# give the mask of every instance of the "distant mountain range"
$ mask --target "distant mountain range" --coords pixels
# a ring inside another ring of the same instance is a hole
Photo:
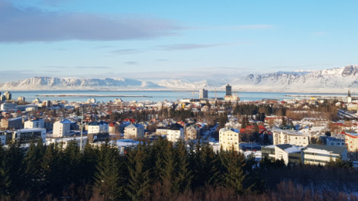
[[[179,79],[155,80],[148,81],[133,79],[118,79],[114,78],[98,79],[68,78],[46,77],[35,77],[23,80],[7,82],[0,85],[0,90],[197,90],[204,87],[210,90],[223,90],[226,83],[232,84],[234,91],[249,91],[292,92],[299,92],[346,93],[348,89],[355,90],[358,92],[358,66],[351,65],[345,67],[303,72],[282,72],[244,75],[239,75],[234,79],[228,80],[217,78],[210,78],[203,80],[192,81],[184,79]]]

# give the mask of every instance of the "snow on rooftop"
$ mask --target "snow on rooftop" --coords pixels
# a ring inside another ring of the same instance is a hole
[[[301,152],[301,151],[303,148],[304,147],[292,146],[290,147],[285,149],[285,152],[290,153],[294,153]]]

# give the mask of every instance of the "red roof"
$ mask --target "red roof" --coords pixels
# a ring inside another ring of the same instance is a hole
[[[240,133],[242,133],[246,131],[246,130],[251,131],[253,131],[254,127],[253,125],[249,125],[247,126],[245,127],[247,128],[242,128],[240,129]],[[258,125],[259,131],[259,133],[262,133],[267,130],[266,129],[263,125]]]

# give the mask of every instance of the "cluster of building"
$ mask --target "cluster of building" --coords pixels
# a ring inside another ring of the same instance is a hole
[[[254,153],[257,158],[265,157],[275,160],[283,160],[285,164],[296,163],[325,165],[329,162],[338,160],[351,160],[351,153],[358,151],[358,122],[350,119],[342,119],[338,121],[331,121],[326,118],[320,117],[320,113],[311,109],[328,100],[316,98],[295,100],[291,99],[282,101],[276,100],[267,100],[247,102],[238,102],[239,98],[233,95],[231,86],[227,84],[225,98],[209,98],[207,89],[200,90],[199,99],[183,99],[176,101],[149,102],[123,101],[119,99],[105,103],[99,103],[94,99],[90,99],[85,103],[61,101],[42,101],[38,98],[30,103],[25,102],[25,98],[21,97],[12,101],[11,92],[6,92],[1,96],[0,135],[1,144],[6,144],[16,141],[25,145],[40,139],[48,144],[57,143],[66,146],[68,142],[75,141],[82,147],[88,143],[100,145],[107,140],[122,151],[126,148],[136,146],[142,140],[152,141],[162,137],[174,143],[182,140],[197,143],[205,142],[211,144],[215,151],[230,150]],[[247,125],[243,126],[242,117],[233,115],[225,106],[229,103],[235,105],[256,104],[254,105],[268,104],[291,109],[290,116],[296,116],[295,120],[291,120],[288,116],[280,115],[267,116],[263,119],[254,115],[250,117]],[[223,128],[218,129],[218,123],[210,124],[206,120],[191,118],[175,120],[168,115],[161,116],[164,111],[188,111],[193,114],[204,113],[215,115],[228,114],[228,120]],[[347,100],[337,100],[334,104],[342,110],[346,110],[347,106],[353,102],[349,95]],[[146,118],[141,120],[122,117],[135,112],[141,112],[146,113]],[[122,114],[120,119],[111,118]],[[251,138],[253,132],[259,136]],[[249,139],[243,139],[244,135],[249,135]]]

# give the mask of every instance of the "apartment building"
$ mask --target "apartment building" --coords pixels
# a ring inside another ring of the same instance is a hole
[[[239,146],[240,140],[239,131],[235,129],[225,128],[223,128],[219,130],[219,139],[220,149],[222,149],[224,151],[234,150],[235,151],[239,151]]]
[[[309,137],[307,134],[303,134],[297,131],[291,130],[274,129],[273,132],[273,141],[274,145],[283,144],[289,144],[299,146],[305,146],[309,145]]]

